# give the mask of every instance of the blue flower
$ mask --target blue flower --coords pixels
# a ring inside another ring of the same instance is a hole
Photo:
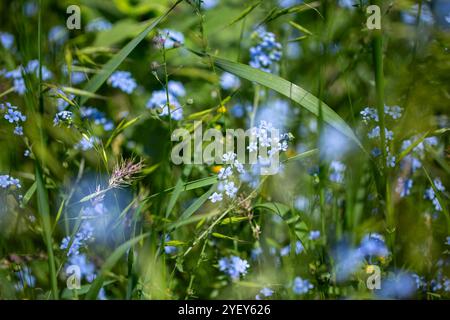
[[[215,7],[219,2],[219,0],[202,0],[202,2],[201,4],[203,8],[209,10],[207,9],[211,9]]]
[[[281,48],[282,48],[280,43],[276,42],[275,34],[268,32],[262,27],[257,29],[254,35],[257,39],[258,43],[256,46],[250,48],[250,66],[261,70],[267,72],[271,72],[275,63],[281,60],[282,53]]]
[[[167,97],[165,90],[154,91],[146,105],[147,109],[159,109],[161,116],[169,115],[169,109],[167,105],[168,104]],[[170,105],[170,115],[172,119],[177,120],[181,120],[183,117],[183,110],[181,106],[175,96],[169,92],[168,96]]]
[[[303,0],[278,0],[278,3],[280,7],[286,8],[301,4],[303,3]]]
[[[94,32],[110,30],[112,28],[112,24],[108,21],[106,19],[99,17],[101,18],[97,18],[91,21],[87,24],[86,29],[89,32]]]
[[[136,89],[137,85],[136,81],[135,81],[130,72],[124,71],[116,71],[109,77],[108,81],[108,85],[109,83],[113,88],[117,88],[121,90],[126,93],[130,94]]]
[[[69,126],[72,124],[73,118],[73,113],[69,111],[59,111],[55,116],[53,122],[54,126],[57,126],[63,123],[68,126]]]
[[[310,282],[310,281],[306,279],[304,280],[300,277],[296,277],[293,282],[292,288],[295,294],[301,295],[303,294],[307,294],[310,290],[314,288],[314,287]]]
[[[34,74],[37,77],[39,77],[39,61],[35,59],[30,61],[29,61],[26,67],[25,68],[26,73],[30,74]],[[46,66],[42,65],[42,80],[46,81],[52,78],[53,76],[52,72],[48,70]]]
[[[12,34],[5,32],[0,32],[0,42],[3,47],[8,50],[11,49],[14,43],[14,37]]]
[[[58,25],[51,28],[48,35],[48,39],[49,41],[54,43],[57,45],[63,45],[67,40],[69,36],[66,26]]]
[[[240,104],[236,104],[230,110],[232,115],[237,118],[242,118],[244,116],[245,112],[245,108]]]
[[[273,295],[274,291],[271,289],[267,287],[265,287],[260,290],[259,294],[256,295],[255,299],[257,300],[261,300],[265,297],[271,297]]]
[[[280,255],[282,256],[286,256],[290,254],[291,247],[292,246],[288,245],[284,247],[280,250]],[[299,254],[302,252],[303,252],[304,248],[301,242],[300,241],[296,241],[295,253],[298,255]]]
[[[337,183],[342,183],[344,179],[344,174],[346,167],[343,163],[339,161],[333,160],[330,164],[330,172],[331,170],[330,177],[330,181]]]
[[[164,250],[166,254],[172,254],[176,252],[177,250],[178,249],[174,246],[166,246],[168,245],[164,246]],[[165,240],[165,242],[167,242],[171,240],[171,239],[169,235],[166,235]]]
[[[381,289],[377,293],[380,297],[384,298],[401,299],[406,299],[411,297],[416,291],[417,286],[415,278],[410,274],[403,272],[399,272],[390,276],[384,281],[382,281],[381,285]]]
[[[338,3],[340,7],[347,8],[354,8],[355,2],[355,0],[339,0]]]
[[[253,248],[251,252],[251,258],[254,260],[256,260],[260,257],[263,252],[262,248],[260,247],[255,247],[257,248]]]
[[[430,187],[425,190],[424,198],[432,201],[436,211],[442,211],[442,208],[438,198],[437,197],[433,188],[431,187]],[[433,180],[435,188],[439,191],[444,193],[445,189],[445,188],[442,183],[440,179],[441,178],[436,178]]]
[[[312,240],[317,240],[320,236],[321,234],[319,230],[313,230],[311,231],[310,231],[309,235],[309,239]]]
[[[447,242],[445,243],[448,245],[450,245],[450,237],[449,235],[446,239]]]
[[[168,89],[169,93],[176,97],[182,97],[186,95],[186,91],[183,84],[180,82],[171,80],[169,81],[168,82]]]
[[[386,257],[389,253],[385,243],[384,238],[380,235],[376,233],[372,233],[367,235],[363,238],[359,247],[360,253],[361,251],[362,256],[377,257]]]
[[[236,76],[230,73],[226,72],[223,72],[220,78],[220,84],[223,89],[228,90],[235,89],[239,87],[241,83],[239,78]]]
[[[178,47],[184,44],[184,35],[180,32],[168,29],[164,29],[159,32],[159,34],[157,38],[157,43],[161,48],[163,44],[165,49],[169,49],[173,48]]]
[[[227,274],[234,280],[236,280],[240,278],[240,276],[246,275],[249,267],[249,265],[247,261],[237,256],[232,256],[230,257],[225,257],[220,259],[219,262],[219,270]]]
[[[95,137],[91,137],[87,138],[84,136],[82,138],[74,147],[79,150],[86,151],[91,149],[94,147],[94,143],[95,143],[97,139]]]
[[[36,284],[36,278],[32,275],[31,270],[31,269],[25,266],[20,271],[16,272],[15,273],[15,274],[19,280],[19,281],[15,286],[16,290],[21,291],[19,290],[23,290],[26,287],[30,288],[34,288]]]
[[[81,117],[83,120],[87,119],[95,122],[94,123],[94,124],[103,126],[104,131],[109,131],[113,129],[114,125],[112,121],[106,118],[105,114],[95,108],[91,107],[81,107],[80,109],[80,113]]]
[[[95,279],[96,275],[95,271],[96,271],[95,265],[87,259],[86,255],[82,254],[77,254],[79,255],[72,255],[68,260],[69,264],[78,266],[80,269],[82,279],[83,278],[90,283]]]
[[[4,189],[9,189],[10,187],[14,187],[18,189],[22,188],[19,180],[8,175],[0,175],[0,187]]]
[[[407,179],[400,177],[397,182],[396,191],[402,198],[410,194],[411,189],[413,185],[413,180],[411,179]]]

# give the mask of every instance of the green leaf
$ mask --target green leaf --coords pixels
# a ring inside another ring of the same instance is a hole
[[[242,221],[248,221],[249,218],[247,217],[226,217],[219,223],[222,225],[226,225],[231,224],[238,223]]]
[[[182,179],[181,176],[178,180],[174,190],[169,200],[168,207],[167,205],[166,213],[165,217],[168,218],[172,211],[175,206],[177,200],[183,190],[184,184]]]
[[[364,150],[360,142],[352,130],[340,116],[326,104],[310,93],[302,88],[280,77],[251,67],[247,65],[216,57],[213,56],[212,58],[216,66],[223,70],[245,79],[258,83],[281,94],[300,105],[317,116],[319,115],[319,105],[321,105],[323,117],[324,121],[348,137]],[[205,56],[205,54],[191,50],[194,53],[200,56]]]
[[[123,48],[116,54],[103,66],[102,70],[93,77],[85,86],[83,90],[88,92],[95,93],[101,86],[109,77],[120,65],[125,59],[144,38],[182,1],[178,0],[168,11],[156,19],[137,36],[133,39]],[[89,99],[85,96],[83,96],[80,101],[80,105],[82,105]]]
[[[233,21],[229,23],[228,26],[230,26],[243,19],[249,14],[257,7],[260,5],[261,1],[259,1],[254,4],[247,7],[239,16],[232,20]]]
[[[106,275],[126,252],[129,249],[137,243],[149,235],[149,233],[146,233],[131,239],[119,246],[109,257],[105,262],[102,267],[99,274],[91,285],[86,295],[85,300],[95,300],[102,286],[105,279]]]

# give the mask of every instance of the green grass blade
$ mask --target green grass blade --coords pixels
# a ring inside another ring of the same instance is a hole
[[[303,107],[317,116],[319,115],[319,105],[321,104],[323,116],[323,120],[328,124],[336,129],[348,137],[364,150],[361,143],[352,130],[342,118],[333,110],[327,105],[309,92],[285,79],[275,75],[258,70],[247,65],[224,59],[216,57],[213,57],[214,64],[221,69],[240,77],[257,83],[275,91],[285,96]],[[205,54],[190,50],[194,53],[201,56],[205,56]]]
[[[168,14],[182,1],[179,0],[169,9],[162,15],[155,20],[148,26],[137,36],[133,39],[123,48],[116,54],[103,66],[102,70],[93,77],[86,85],[83,89],[83,91],[88,92],[95,93],[109,77],[120,65],[125,59],[136,47]],[[88,96],[83,96],[80,101],[80,105],[82,105],[88,100]]]

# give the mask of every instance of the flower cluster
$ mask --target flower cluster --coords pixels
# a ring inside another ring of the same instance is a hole
[[[185,88],[181,82],[171,80],[168,82],[167,89],[168,93],[164,90],[159,90],[154,92],[148,101],[146,105],[147,109],[155,109],[160,111],[160,116],[167,116],[170,114],[171,119],[179,121],[183,118],[183,109],[178,99],[185,96],[186,94]]]
[[[31,270],[29,267],[25,266],[15,273],[18,279],[18,283],[15,286],[15,290],[19,291],[23,290],[25,287],[30,288],[34,288],[36,284],[36,278],[32,275]]]
[[[258,28],[254,34],[254,37],[257,38],[258,44],[255,46],[250,48],[250,66],[261,70],[267,72],[271,72],[275,63],[281,60],[282,53],[281,48],[282,50],[281,44],[276,41],[275,33],[268,32],[263,28]]]
[[[296,241],[295,252],[297,255],[303,252],[304,251],[304,247],[300,241]],[[281,256],[285,256],[289,255],[289,254],[291,250],[291,245],[284,246],[286,247],[281,248],[280,253]]]
[[[112,28],[112,24],[110,22],[103,18],[96,18],[88,23],[86,27],[86,30],[89,32],[96,32],[109,30]]]
[[[246,171],[242,163],[237,159],[237,155],[233,152],[228,152],[222,156],[223,166],[218,173],[219,183],[217,192],[214,192],[209,198],[213,203],[224,200],[224,195],[232,199],[235,198],[238,191],[238,180],[248,183],[253,187],[256,187],[258,176],[262,174],[263,170],[268,168],[274,160],[275,155],[286,151],[288,147],[288,142],[290,138],[289,134],[282,134],[275,137],[274,132],[278,132],[270,122],[261,121],[258,127],[251,128],[251,133],[250,142],[246,149],[251,153],[259,154],[257,163],[253,164],[250,171]],[[267,148],[265,157],[261,154],[262,148]],[[239,174],[239,179],[234,175],[235,173]]]
[[[156,43],[159,48],[165,47],[163,48],[168,49],[179,47],[184,44],[184,35],[180,32],[168,29],[164,29],[159,31],[158,35],[155,40]]]
[[[346,167],[342,162],[335,160],[333,160],[330,164],[330,175],[329,177],[330,181],[337,183],[342,183],[344,179],[344,174]]]
[[[59,111],[55,116],[53,122],[54,126],[58,126],[63,124],[67,126],[68,127],[70,127],[73,121],[73,113],[70,111]]]
[[[86,246],[88,242],[93,239],[93,228],[88,221],[83,221],[79,230],[71,240],[71,236],[66,236],[62,241],[60,247],[61,250],[67,250],[67,257],[75,256],[80,254],[79,250]]]
[[[302,279],[301,277],[296,277],[293,282],[292,288],[294,293],[299,295],[306,294],[312,289],[314,288],[314,285],[310,283],[310,281],[306,279]]]
[[[380,137],[380,128],[377,124],[379,121],[379,116],[377,110],[373,108],[367,107],[360,112],[363,122],[369,125],[374,125],[368,133],[369,139],[375,139]],[[395,167],[396,163],[396,159],[394,155],[391,154],[389,146],[389,141],[392,141],[394,138],[394,133],[385,126],[386,162],[386,166],[391,167]],[[399,119],[402,115],[403,108],[396,106],[390,106],[384,105],[384,114],[390,118],[394,121]],[[376,147],[371,152],[374,157],[381,155],[381,150]]]
[[[12,187],[19,189],[21,188],[21,185],[19,180],[8,175],[0,175],[0,188],[4,189],[8,189]]]
[[[85,151],[89,150],[93,148],[95,143],[97,143],[98,138],[91,136],[92,137],[87,137],[83,136],[79,142],[73,147],[78,150]]]
[[[220,259],[219,262],[219,270],[227,274],[234,280],[236,280],[240,278],[240,276],[246,275],[249,265],[247,261],[237,256],[233,256],[229,257],[225,257]]]
[[[81,107],[80,110],[80,115],[83,120],[89,120],[93,121],[95,125],[101,125],[105,131],[111,131],[114,127],[114,125],[112,121],[107,118],[106,117],[104,113],[95,108],[91,107]]]
[[[259,292],[260,293],[256,295],[255,299],[257,300],[261,300],[265,298],[270,297],[273,295],[274,291],[271,289],[267,287],[263,287]]]
[[[20,66],[13,70],[9,71],[4,71],[0,73],[4,75],[4,77],[13,81],[14,89],[19,95],[23,95],[26,90],[25,80],[24,82],[23,74],[33,74],[37,77],[39,77],[39,60],[30,60],[25,67]],[[53,77],[52,72],[47,69],[43,64],[42,66],[42,78],[45,82]]]
[[[221,87],[225,90],[230,90],[239,88],[240,84],[241,84],[240,79],[236,76],[230,73],[226,72],[225,72],[221,75],[220,79],[220,83]]]
[[[69,35],[68,31],[66,27],[62,25],[58,25],[53,27],[49,30],[48,37],[49,42],[53,43],[57,46],[61,46],[62,45],[68,40],[69,36]]]
[[[432,188],[434,187],[430,187],[425,190],[424,198],[432,201],[436,211],[442,211],[442,207],[436,195],[435,190]],[[437,191],[444,192],[445,188],[440,179],[441,178],[435,178],[433,181],[435,187]]]
[[[15,125],[14,132],[15,135],[19,135],[19,136],[23,135],[23,130],[22,123],[26,121],[26,116],[21,113],[16,106],[11,105],[10,103],[6,103],[4,104],[0,104],[0,112],[4,112],[4,119],[9,122],[7,123],[13,124]]]
[[[0,43],[5,49],[9,50],[13,47],[14,43],[14,37],[12,34],[5,32],[0,32]]]
[[[122,91],[128,94],[130,94],[136,89],[137,85],[136,81],[135,80],[132,76],[130,72],[126,71],[115,71],[109,78],[107,82],[111,87],[120,89]]]

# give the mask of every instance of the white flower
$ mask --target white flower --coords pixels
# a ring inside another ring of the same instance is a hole
[[[221,168],[218,174],[218,178],[222,180],[224,180],[228,178],[228,177],[232,175],[232,169],[231,167],[227,167],[225,168]]]
[[[234,182],[230,181],[231,182],[227,182],[224,187],[225,188],[225,192],[230,198],[234,198],[238,190],[239,189],[235,186]]]
[[[210,199],[212,203],[219,202],[217,201],[222,201],[223,197],[222,194],[215,192],[209,197],[209,201]]]
[[[228,152],[226,153],[222,156],[222,160],[226,163],[232,163],[236,158],[236,154],[232,152]]]

